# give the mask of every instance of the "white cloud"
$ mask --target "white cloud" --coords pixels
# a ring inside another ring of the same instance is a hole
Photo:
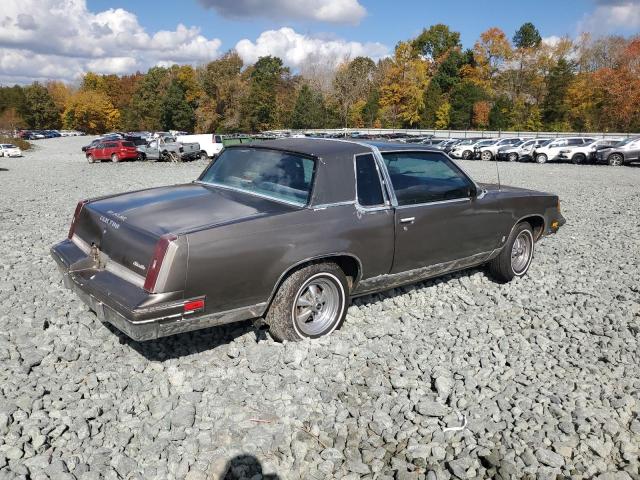
[[[179,63],[203,63],[219,56],[220,40],[205,38],[196,27],[189,27],[179,24],[175,30],[149,33],[139,23],[136,15],[123,9],[111,9],[96,13],[88,11],[85,0],[4,0],[0,18],[0,82],[5,83],[55,79],[74,81],[85,71],[92,70],[101,73],[123,74],[146,69],[153,65]]]
[[[558,36],[552,35],[553,36],[543,37],[542,39],[542,43],[548,46],[553,47],[557,46],[562,39],[562,38]]]
[[[356,0],[199,0],[203,6],[214,9],[223,16],[234,18],[243,18],[266,17],[280,20],[284,18],[289,19],[312,20],[335,23],[358,24],[366,14],[366,9]]]
[[[247,39],[240,40],[236,46],[236,50],[246,63],[253,63],[260,57],[270,55],[280,57],[287,66],[297,69],[307,62],[324,62],[338,64],[346,58],[353,58],[359,56],[367,56],[378,59],[389,54],[389,49],[381,43],[364,43],[341,40],[329,40],[302,35],[289,28],[280,28],[282,29],[265,31],[253,42]]]
[[[593,34],[622,33],[635,33],[640,27],[640,0],[599,0],[594,11],[584,16],[578,25],[579,32],[588,32]]]

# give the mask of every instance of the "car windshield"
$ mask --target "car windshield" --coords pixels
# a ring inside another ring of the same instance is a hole
[[[460,141],[457,145],[459,146],[466,145],[471,145],[477,142],[476,141],[476,140],[471,139],[467,139],[467,140]]]
[[[495,140],[484,140],[486,141],[481,141],[476,144],[478,146],[488,146],[497,143],[497,141]]]
[[[303,206],[309,202],[315,167],[315,161],[310,158],[281,151],[258,148],[228,148],[220,156],[202,176],[200,181],[212,185],[229,188],[259,195]]]
[[[625,145],[632,142],[637,139],[640,139],[640,137],[630,137],[621,141],[615,145],[617,147]]]
[[[4,144],[3,143],[2,148],[16,148],[15,145],[11,144]]]

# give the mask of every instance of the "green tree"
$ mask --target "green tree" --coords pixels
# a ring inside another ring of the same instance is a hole
[[[568,108],[566,103],[567,93],[569,88],[573,81],[574,76],[572,64],[563,58],[560,58],[555,66],[552,67],[546,80],[546,94],[542,106],[542,116],[544,123],[555,129],[562,129],[567,120]]]
[[[138,82],[131,98],[131,105],[130,116],[127,120],[130,124],[135,125],[135,130],[149,130],[153,131],[162,129],[163,121],[163,100],[170,82],[168,69],[161,67],[152,67],[146,74],[142,80]]]
[[[446,101],[438,82],[430,81],[428,86],[424,94],[424,108],[422,113],[421,126],[424,128],[434,128],[437,118],[437,113],[440,108]]]
[[[15,85],[11,87],[0,87],[0,112],[4,112],[7,108],[14,108],[17,114],[24,119],[27,112],[27,106],[24,88],[18,85]]]
[[[284,67],[281,58],[270,56],[260,57],[249,73],[249,90],[242,107],[244,129],[251,132],[255,132],[277,128],[278,113],[277,98],[278,89],[284,74],[288,73],[288,69]]]
[[[59,112],[53,99],[46,87],[37,82],[36,82],[25,88],[26,113],[24,119],[30,128],[39,129],[54,129],[60,127],[60,119]]]
[[[324,100],[321,92],[313,89],[306,83],[301,87],[296,100],[290,123],[291,128],[297,129],[322,128],[325,122],[325,109]]]
[[[451,128],[456,129],[469,129],[473,127],[474,109],[474,105],[478,102],[486,100],[487,96],[485,91],[473,81],[467,80],[463,80],[454,87],[451,93],[450,99],[451,107]]]
[[[519,49],[525,49],[536,48],[542,43],[542,38],[538,30],[530,21],[522,25],[514,35],[513,40],[514,46]]]
[[[412,41],[413,47],[424,56],[435,60],[441,57],[448,52],[452,50],[461,48],[459,32],[451,31],[447,25],[441,24],[432,25],[429,29],[424,29],[422,33]]]
[[[192,107],[186,99],[186,93],[183,87],[177,79],[173,79],[169,85],[166,94],[163,99],[161,109],[161,114],[162,128],[165,130],[179,130],[192,132],[195,121],[194,111]]]
[[[506,130],[511,126],[510,118],[512,107],[512,103],[509,97],[503,95],[495,99],[489,113],[489,128],[492,130]]]

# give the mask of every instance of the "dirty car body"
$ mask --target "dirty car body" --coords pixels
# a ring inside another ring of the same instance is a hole
[[[531,223],[536,240],[555,231],[564,223],[556,195],[511,187],[477,184],[443,152],[424,146],[317,139],[281,139],[228,147],[194,182],[103,197],[78,203],[68,238],[50,249],[66,282],[100,317],[136,340],[146,340],[207,327],[265,316],[283,281],[302,266],[328,260],[338,265],[348,279],[348,299],[486,263],[499,254],[515,225],[527,219]],[[255,171],[271,161],[287,170],[288,185],[272,183],[268,173],[257,175]],[[429,162],[433,171],[428,191],[423,189],[415,172],[423,160]]]

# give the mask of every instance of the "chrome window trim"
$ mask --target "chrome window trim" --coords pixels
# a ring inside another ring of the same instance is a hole
[[[299,208],[304,208],[308,206],[308,203],[299,203],[276,198],[266,195],[246,190],[225,185],[216,184],[200,180],[196,180],[192,183],[197,183],[215,188],[219,188],[236,192],[243,193],[257,197],[266,199],[280,203],[292,206]]]
[[[460,198],[452,199],[430,202],[426,202],[414,204],[397,206],[397,209],[400,210],[415,207],[425,206],[438,205],[454,203],[470,202],[472,197],[462,197]]]

